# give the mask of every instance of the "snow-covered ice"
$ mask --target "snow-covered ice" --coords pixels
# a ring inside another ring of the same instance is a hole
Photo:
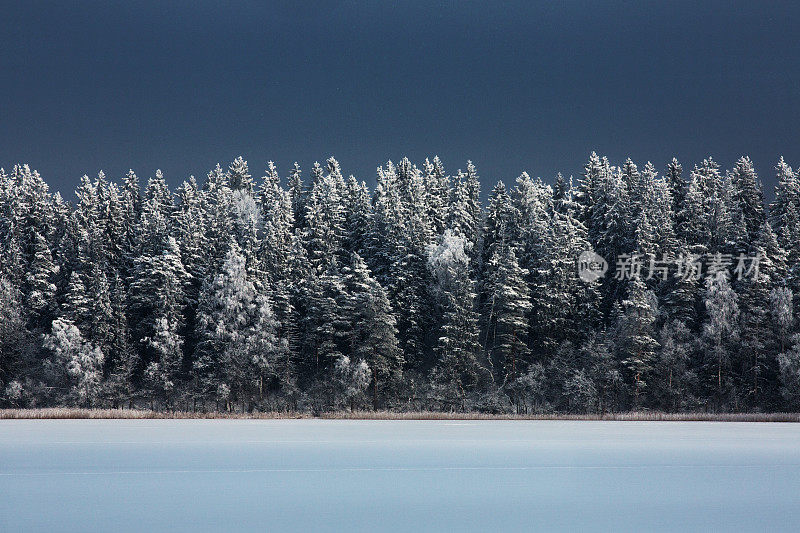
[[[0,421],[0,531],[256,531],[497,530],[800,530],[800,424],[519,421],[167,420],[41,420],[37,421]]]

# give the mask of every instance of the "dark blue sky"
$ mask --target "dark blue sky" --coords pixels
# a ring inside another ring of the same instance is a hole
[[[276,161],[283,176],[294,159],[307,171],[310,164],[334,154],[347,172],[372,182],[378,164],[407,155],[418,163],[427,155],[440,154],[449,172],[465,166],[467,158],[475,161],[486,188],[498,178],[511,182],[523,169],[550,180],[556,171],[578,174],[591,149],[620,162],[628,155],[640,164],[649,159],[661,169],[674,154],[688,167],[710,153],[727,167],[741,154],[751,155],[765,182],[771,183],[772,168],[781,153],[794,165],[800,164],[800,12],[797,3],[749,2],[312,2],[298,6],[295,2],[136,2],[3,2],[0,18],[0,166],[29,161],[55,189],[72,190],[80,175],[104,170],[115,179],[131,167],[144,179],[160,167],[173,185],[191,174],[202,176],[217,162],[225,164],[241,153],[250,163],[253,174],[260,176],[268,158]]]

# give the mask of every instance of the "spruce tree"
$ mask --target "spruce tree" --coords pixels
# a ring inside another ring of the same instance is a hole
[[[25,302],[25,309],[29,317],[29,322],[32,327],[46,326],[52,319],[55,308],[55,302],[56,286],[53,281],[59,270],[59,266],[54,263],[50,248],[44,236],[37,231],[33,229],[32,258],[26,270],[22,291]]]
[[[253,194],[253,184],[247,162],[239,155],[231,164],[227,173],[227,182],[229,187],[234,191],[242,190],[249,193]]]
[[[628,294],[621,307],[622,314],[617,318],[615,340],[619,360],[627,371],[634,396],[633,403],[633,408],[639,408],[646,403],[645,393],[649,391],[657,351],[659,344],[656,338],[655,324],[658,314],[657,301],[655,296],[640,279],[634,278],[628,285]]]
[[[19,406],[23,393],[22,384],[31,375],[30,352],[34,346],[26,331],[22,304],[19,293],[8,280],[0,278],[0,398],[11,405]]]
[[[57,376],[59,380],[54,382],[55,386],[67,385],[69,392],[67,400],[73,404],[85,407],[94,407],[100,393],[102,374],[103,353],[100,349],[84,340],[78,328],[68,320],[57,318],[52,325],[52,332],[46,335],[44,339],[44,347],[52,352],[52,358],[49,362],[51,366],[51,376]]]
[[[688,192],[688,182],[683,175],[683,167],[675,157],[667,166],[666,179],[670,190],[672,201],[672,211],[675,217],[674,224],[676,236],[681,242],[685,243],[687,238],[687,231],[686,224],[688,223],[686,210],[686,200]]]
[[[739,227],[734,229],[737,251],[745,251],[751,242],[756,239],[766,219],[762,188],[752,163],[748,157],[741,157],[730,174],[730,183],[733,188],[731,201],[732,205],[732,221]]]
[[[681,411],[691,408],[696,376],[692,368],[692,359],[697,345],[692,331],[680,320],[667,321],[658,332],[658,341],[660,346],[654,368],[653,385],[653,395],[658,408],[670,412]]]
[[[710,277],[706,280],[705,305],[707,316],[703,326],[703,336],[707,356],[706,369],[710,384],[710,390],[716,394],[718,407],[722,407],[727,404],[732,387],[731,364],[731,348],[739,339],[739,322],[740,311],[737,295],[730,286],[726,275]]]
[[[353,253],[350,265],[343,268],[342,273],[347,298],[344,311],[351,321],[348,338],[349,350],[352,359],[365,361],[370,368],[372,377],[371,386],[373,407],[378,408],[381,394],[385,399],[391,388],[396,388],[401,378],[403,359],[397,338],[396,321],[386,291],[371,275],[368,268],[359,255]]]
[[[130,307],[134,340],[139,350],[139,359],[145,370],[144,376],[152,399],[159,399],[170,407],[175,399],[175,388],[182,376],[183,340],[181,333],[185,322],[184,312],[186,303],[185,290],[191,279],[183,265],[177,243],[173,237],[168,237],[161,245],[153,248],[158,251],[154,256],[146,253],[137,258],[134,264],[134,277],[130,289]]]
[[[450,190],[450,178],[445,173],[443,164],[437,155],[432,161],[426,159],[424,164],[425,172],[424,178],[427,204],[427,218],[430,222],[431,227],[433,234],[438,235],[444,232],[447,215],[448,205],[448,201]]]
[[[447,229],[443,235],[438,245],[430,247],[428,263],[436,281],[434,289],[440,312],[439,338],[436,347],[438,359],[432,373],[433,382],[440,388],[444,401],[452,407],[465,408],[468,394],[475,390],[485,378],[485,370],[478,362],[480,347],[478,335],[478,318],[474,308],[475,294],[472,281],[469,276],[468,240],[461,234]]]
[[[800,409],[800,334],[796,334],[792,339],[792,348],[778,355],[780,386],[780,390],[783,400],[782,409],[789,411],[795,411]]]
[[[232,242],[220,272],[204,284],[199,301],[198,318],[199,356],[195,363],[195,372],[204,391],[224,402],[230,411],[238,401],[244,411],[252,406],[252,402],[263,397],[281,347],[277,335],[277,324],[268,299],[257,291],[255,285],[248,277],[244,258],[236,242]]]
[[[501,383],[509,385],[528,370],[530,350],[526,344],[528,329],[528,318],[531,308],[529,289],[526,282],[528,271],[520,267],[513,248],[497,249],[488,263],[486,282],[486,319],[485,349],[489,360],[497,371]]]

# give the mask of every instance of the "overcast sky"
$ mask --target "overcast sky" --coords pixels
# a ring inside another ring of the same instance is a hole
[[[688,168],[709,154],[727,167],[740,155],[751,155],[765,183],[772,184],[773,166],[782,153],[793,166],[800,165],[800,8],[796,2],[416,2],[273,2],[4,2],[0,18],[0,167],[29,161],[55,189],[71,190],[84,172],[94,176],[100,168],[116,179],[131,167],[144,179],[161,167],[172,185],[241,155],[250,162],[252,174],[260,176],[269,158],[275,161],[284,176],[295,159],[308,171],[310,164],[334,154],[347,172],[372,183],[377,165],[406,155],[416,162],[437,153],[452,173],[473,159],[487,189],[497,178],[511,182],[524,170],[550,181],[557,171],[578,174],[592,149],[620,163],[628,155],[641,164],[650,159],[662,170],[673,154]]]

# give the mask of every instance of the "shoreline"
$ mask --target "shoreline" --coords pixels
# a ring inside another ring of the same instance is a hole
[[[778,422],[795,423],[800,422],[800,413],[684,413],[634,412],[598,414],[496,414],[473,412],[460,413],[427,411],[407,412],[383,411],[351,411],[323,413],[316,415],[304,412],[264,412],[242,413],[175,411],[156,411],[133,409],[40,408],[39,408],[29,409],[0,409],[0,420],[69,419],[118,419],[122,420],[151,419],[243,420],[304,419],[337,420],[504,420],[600,421],[727,422]]]

